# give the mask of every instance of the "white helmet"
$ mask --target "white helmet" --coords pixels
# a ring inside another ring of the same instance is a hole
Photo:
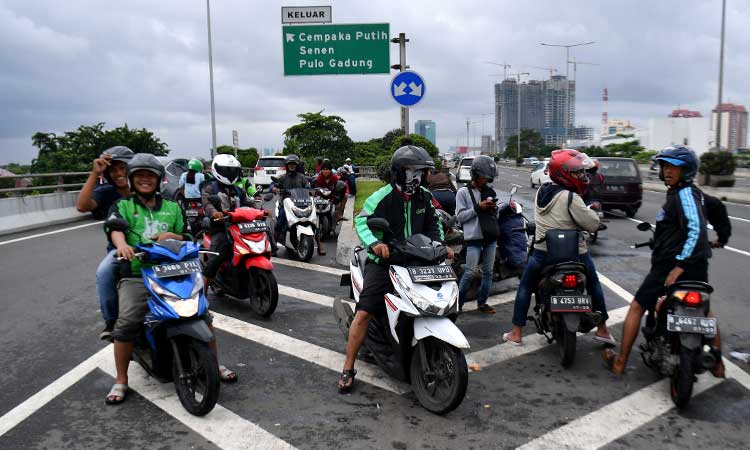
[[[241,164],[233,155],[225,154],[219,154],[214,157],[211,166],[211,171],[213,176],[221,183],[227,185],[233,185],[241,176]]]

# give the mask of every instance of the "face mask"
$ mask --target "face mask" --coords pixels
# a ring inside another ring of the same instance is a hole
[[[404,182],[401,191],[408,195],[411,195],[415,193],[419,187],[422,177],[422,171],[406,169],[405,171]]]

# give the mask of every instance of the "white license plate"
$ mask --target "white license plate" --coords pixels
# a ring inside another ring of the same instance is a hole
[[[189,217],[197,217],[199,214],[198,210],[187,210],[186,212],[186,216]]]

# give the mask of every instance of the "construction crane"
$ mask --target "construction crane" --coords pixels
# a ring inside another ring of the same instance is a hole
[[[549,67],[529,66],[526,67],[537,69],[550,71],[549,72],[550,74],[550,79],[558,70],[559,69]]]
[[[576,61],[574,57],[573,59],[568,61],[568,64],[572,64],[574,68],[574,73],[573,80],[575,81],[576,79],[577,65],[586,65],[597,66],[601,65],[597,63],[578,61]]]
[[[485,63],[498,66],[503,67],[504,72],[503,75],[503,79],[504,81],[507,77],[507,69],[511,67],[511,65],[504,62],[502,64],[500,63],[495,62],[491,61],[482,61]],[[498,76],[496,75],[490,75],[493,76]]]

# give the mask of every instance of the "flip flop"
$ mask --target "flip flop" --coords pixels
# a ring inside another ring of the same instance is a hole
[[[514,346],[521,346],[524,344],[521,342],[510,339],[511,332],[507,332],[502,335],[503,341],[504,341]]]
[[[600,342],[608,346],[613,346],[613,347],[617,345],[617,342],[611,334],[610,333],[607,337],[595,335],[593,336],[593,340]]]
[[[105,398],[105,403],[109,405],[113,405],[121,403],[125,400],[128,389],[128,384],[115,383]],[[119,397],[119,400],[111,399],[111,397]]]
[[[233,383],[237,381],[238,377],[236,373],[223,365],[219,365],[219,373],[221,381],[227,383]]]

